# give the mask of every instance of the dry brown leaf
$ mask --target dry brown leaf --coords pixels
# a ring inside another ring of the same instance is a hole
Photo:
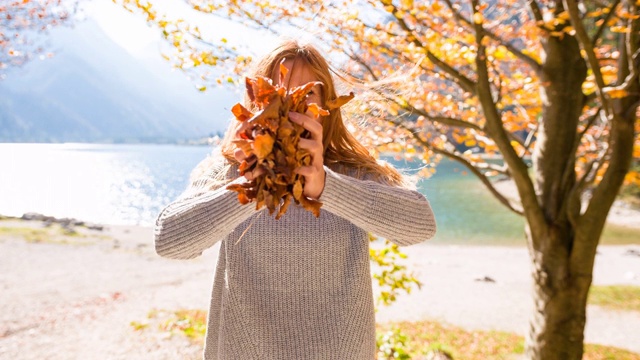
[[[326,110],[321,108],[318,104],[312,103],[308,105],[308,110],[316,117],[323,116],[327,116],[331,113],[330,112]]]
[[[271,153],[275,140],[271,135],[267,134],[263,134],[255,137],[253,148],[253,152],[257,157],[257,158],[261,160],[267,157]]]
[[[322,203],[304,196],[304,177],[294,172],[297,167],[308,166],[311,162],[311,157],[307,150],[298,148],[299,139],[309,134],[302,126],[290,121],[288,115],[290,111],[301,113],[309,112],[316,116],[328,116],[329,112],[318,105],[306,103],[308,93],[315,85],[323,85],[319,82],[311,82],[291,89],[278,85],[274,86],[269,78],[258,77],[254,79],[248,77],[245,83],[249,99],[254,103],[257,112],[253,113],[240,104],[233,107],[232,112],[238,121],[242,121],[237,134],[240,139],[232,142],[245,153],[246,158],[239,166],[240,175],[251,174],[252,180],[246,183],[229,185],[227,189],[238,193],[239,202],[243,204],[255,201],[257,210],[265,206],[271,215],[277,210],[276,219],[282,217],[286,212],[292,200],[318,217]],[[335,99],[328,104],[330,110],[341,106],[352,98],[353,94]],[[284,83],[288,69],[281,63],[280,70],[281,83]]]
[[[247,157],[251,156],[252,152],[252,145],[250,141],[241,139],[240,140],[236,140],[232,141],[238,148],[240,148]]]
[[[353,92],[349,92],[351,93],[348,95],[339,96],[338,98],[332,100],[328,100],[326,106],[329,110],[337,109],[345,104],[349,101],[353,99],[355,95],[354,94]]]
[[[250,111],[240,104],[238,102],[231,110],[234,115],[238,121],[242,121],[243,122],[251,118],[253,115]]]
[[[299,179],[298,181],[296,181],[293,187],[293,195],[294,199],[298,200],[302,197],[303,192],[303,188],[302,183]]]

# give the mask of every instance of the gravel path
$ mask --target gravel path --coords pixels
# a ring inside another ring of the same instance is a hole
[[[0,233],[0,359],[199,359],[202,347],[185,338],[156,330],[155,325],[141,331],[135,331],[130,322],[146,322],[151,310],[207,309],[218,250],[217,245],[196,260],[176,261],[161,258],[154,254],[151,228],[110,226],[102,232],[77,228],[81,236],[72,236],[69,245],[50,241],[30,242],[19,236]],[[378,312],[378,321],[433,319],[471,329],[499,329],[522,333],[526,330],[528,309],[531,303],[529,292],[528,257],[524,248],[492,247],[460,247],[423,244],[403,249],[409,256],[408,263],[424,284],[423,290],[401,296],[397,303]],[[586,341],[616,346],[640,352],[640,343],[636,337],[640,328],[640,313],[611,311],[589,306]],[[622,283],[640,285],[640,256],[628,255],[630,249],[640,250],[637,246],[601,246],[596,261],[594,284]],[[0,228],[25,227],[42,228],[42,222],[0,221]],[[491,277],[495,282],[474,281],[485,276]]]

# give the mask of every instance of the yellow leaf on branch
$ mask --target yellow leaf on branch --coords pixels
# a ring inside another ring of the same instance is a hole
[[[611,98],[614,99],[619,98],[623,98],[629,95],[628,91],[626,89],[620,88],[606,88],[602,91],[606,94]]]
[[[559,14],[558,14],[556,18],[565,21],[570,19],[570,15],[569,15],[568,11],[564,11]]]
[[[473,14],[473,19],[474,23],[478,24],[482,24],[484,18],[482,14],[478,12],[477,12]]]
[[[630,28],[629,28],[625,26],[611,26],[610,31],[616,33],[630,33]]]

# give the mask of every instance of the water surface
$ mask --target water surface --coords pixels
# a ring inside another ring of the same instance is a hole
[[[59,217],[72,217],[91,222],[114,224],[152,225],[159,211],[179,195],[186,187],[190,171],[213,149],[207,147],[167,145],[50,144],[0,144],[0,214],[18,216],[28,212],[36,212]],[[462,174],[461,165],[443,160],[433,178],[421,180],[418,185],[421,192],[426,195],[436,214],[438,231],[435,242],[450,243],[524,244],[523,219],[506,210],[483,186],[474,176]],[[399,167],[416,168],[413,164],[403,164],[387,159]]]

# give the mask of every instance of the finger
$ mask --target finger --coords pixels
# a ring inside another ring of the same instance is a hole
[[[300,138],[299,141],[298,145],[301,149],[305,149],[309,151],[309,152],[312,156],[314,161],[317,160],[321,160],[317,158],[323,157],[322,156],[323,151],[323,147],[321,143],[315,140]]]
[[[245,139],[247,139],[247,137],[245,133],[247,129],[249,129],[252,125],[249,121],[245,121],[239,126],[236,132],[236,138]]]
[[[237,161],[238,159],[238,162],[241,162],[245,160],[247,156],[246,156],[244,152],[241,148],[237,148],[234,152],[234,156]]]
[[[322,140],[322,125],[317,121],[310,117],[303,114],[298,113],[294,112],[289,112],[289,118],[295,123],[302,126],[311,133],[311,139]]]
[[[295,169],[294,172],[305,177],[311,177],[318,173],[316,167],[312,166],[303,166]]]

